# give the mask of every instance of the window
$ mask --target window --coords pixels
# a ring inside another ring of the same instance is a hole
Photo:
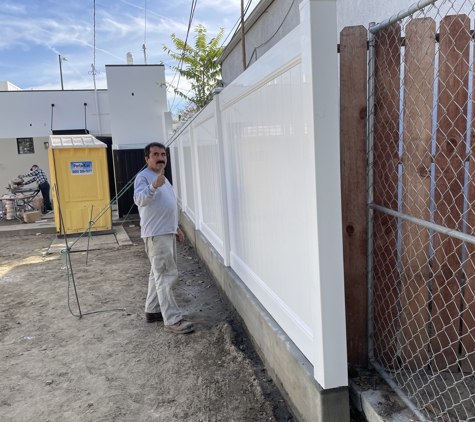
[[[35,153],[34,148],[33,138],[17,138],[17,142],[18,154],[33,154]]]

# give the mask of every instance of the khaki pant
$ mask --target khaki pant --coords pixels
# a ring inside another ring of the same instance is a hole
[[[145,312],[150,313],[155,313],[162,312],[165,325],[171,325],[181,320],[182,316],[174,297],[172,288],[178,279],[178,275],[176,253],[176,239],[174,234],[168,234],[144,238],[146,252],[149,258],[151,265],[151,269],[149,277],[148,293],[146,301]]]

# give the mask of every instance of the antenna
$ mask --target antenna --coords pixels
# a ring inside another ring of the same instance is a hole
[[[147,64],[146,46],[147,45],[143,44],[142,48],[144,55],[144,63]]]
[[[147,64],[146,46],[146,42],[147,20],[147,0],[145,0],[145,4],[144,27],[144,43],[142,47],[143,52],[144,56],[144,64]]]

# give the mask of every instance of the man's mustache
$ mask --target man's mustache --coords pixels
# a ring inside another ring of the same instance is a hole
[[[157,161],[157,164],[165,164],[165,162],[163,161]]]

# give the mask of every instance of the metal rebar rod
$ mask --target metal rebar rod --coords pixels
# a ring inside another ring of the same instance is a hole
[[[88,263],[89,246],[91,237],[91,225],[93,213],[94,204],[93,206],[92,204],[91,209],[90,220],[88,226],[88,240],[87,244],[86,261],[86,267]]]
[[[459,231],[455,229],[452,229],[430,222],[396,211],[374,204],[370,204],[370,208],[377,210],[409,222],[435,231],[443,234],[463,241],[468,243],[475,244],[475,236],[470,235]]]
[[[371,204],[373,200],[374,168],[374,110],[375,100],[374,96],[375,82],[375,43],[374,36],[371,32],[369,35],[369,52],[368,75],[368,104],[367,108],[368,112],[367,135],[367,166],[368,170],[367,181],[367,205]],[[371,361],[374,353],[373,332],[373,310],[372,306],[373,300],[373,234],[374,230],[373,215],[373,209],[368,206],[367,209],[367,283],[368,305],[368,321],[367,325],[368,331],[368,355]],[[376,23],[372,22],[370,28]]]
[[[398,21],[399,21],[422,9],[427,6],[433,4],[438,0],[421,0],[418,2],[413,4],[406,9],[392,16],[391,18],[387,19],[380,23],[368,29],[373,34],[374,34]]]
[[[67,270],[69,275],[69,271],[70,272],[76,298],[79,312],[80,318],[82,318],[82,312],[80,306],[74,275],[72,267],[72,263],[70,257],[70,249],[68,243],[66,229],[63,218],[60,204],[60,200],[58,187],[55,182],[55,193],[57,198],[57,202],[60,220],[60,234],[62,228],[66,245],[67,257],[66,259],[67,263]],[[68,288],[69,290],[69,285]]]
[[[373,360],[371,364],[382,377],[394,391],[409,408],[417,417],[420,422],[431,422],[410,399],[399,387],[390,377],[386,372],[377,362]]]

